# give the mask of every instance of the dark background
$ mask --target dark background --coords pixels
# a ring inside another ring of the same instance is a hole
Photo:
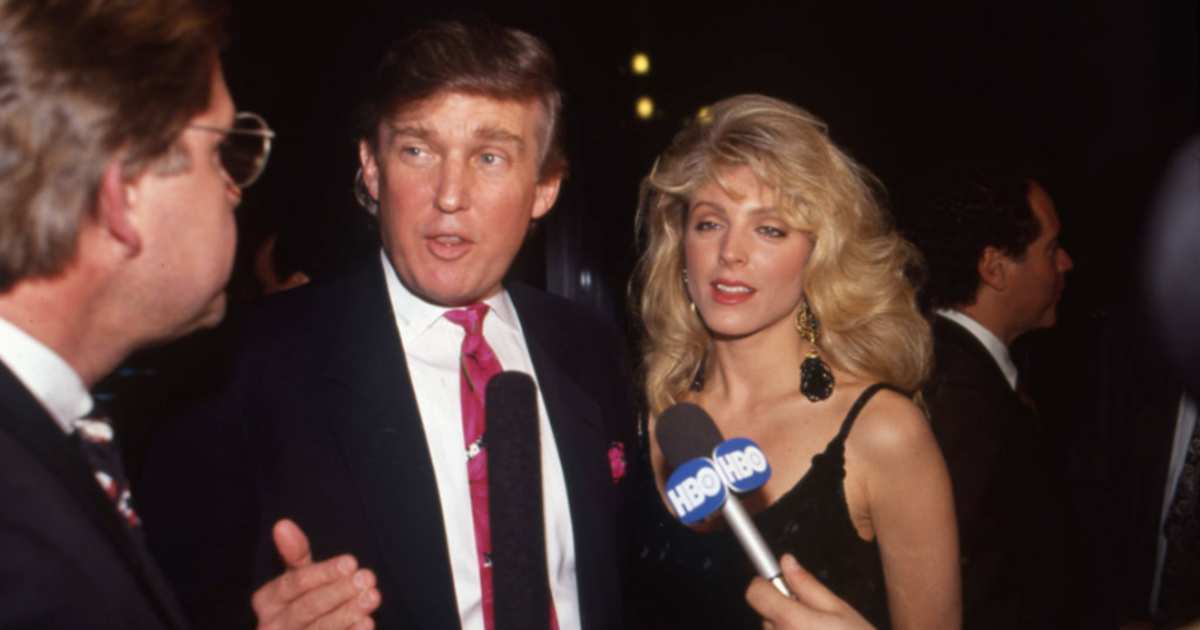
[[[594,306],[634,330],[625,291],[636,255],[633,221],[639,180],[671,137],[703,105],[737,93],[758,92],[794,101],[826,121],[836,142],[874,172],[892,191],[929,168],[960,160],[994,158],[1027,164],[1056,200],[1063,225],[1062,242],[1074,260],[1055,329],[1024,336],[1015,353],[1028,370],[1051,443],[1064,453],[1057,481],[1079,490],[1101,478],[1075,466],[1067,455],[1093,429],[1089,363],[1110,314],[1136,303],[1143,231],[1158,177],[1172,151],[1200,128],[1200,33],[1196,0],[942,3],[860,2],[731,3],[714,10],[692,3],[609,2],[572,7],[468,2],[407,3],[352,0],[307,4],[242,0],[231,11],[224,69],[238,107],[263,114],[278,133],[268,169],[238,209],[241,233],[232,312],[255,297],[251,255],[266,234],[278,229],[293,262],[318,279],[377,249],[371,221],[350,194],[357,161],[350,120],[364,78],[389,40],[429,18],[486,19],[530,31],[548,41],[560,61],[572,172],[557,205],[527,243],[512,274],[524,281]],[[218,330],[136,357],[102,388],[115,395],[134,478],[155,420],[202,386],[203,374],[227,352]],[[641,95],[652,96],[658,107],[650,121],[635,118],[634,101]],[[629,58],[635,50],[650,54],[650,75],[633,76]],[[1071,551],[1081,577],[1088,577],[1088,542]],[[1074,595],[1082,605],[1088,601],[1084,579]],[[900,224],[913,207],[895,209]],[[1075,523],[1085,538],[1091,522]]]
[[[429,18],[487,19],[528,30],[547,40],[559,58],[567,102],[568,146],[573,171],[557,206],[522,254],[515,275],[625,318],[625,286],[636,253],[632,226],[638,180],[683,122],[702,105],[739,92],[759,92],[794,101],[829,122],[834,139],[893,188],[928,166],[962,158],[999,157],[1030,164],[1056,200],[1064,225],[1064,242],[1076,263],[1062,307],[1064,321],[1094,316],[1120,296],[1135,277],[1138,238],[1157,175],[1170,151],[1197,128],[1200,68],[1196,2],[1051,2],[1016,0],[1002,3],[797,2],[793,3],[738,2],[713,10],[696,3],[612,2],[573,7],[461,2],[419,3],[344,1],[301,7],[300,3],[242,2],[232,10],[225,68],[238,106],[263,113],[279,134],[267,173],[246,195],[241,214],[244,250],[252,248],[265,230],[285,225],[304,265],[319,276],[370,245],[369,225],[349,194],[357,162],[349,119],[366,73],[388,40]],[[635,49],[649,53],[653,68],[647,77],[632,76],[628,62]],[[643,93],[655,99],[657,112],[649,122],[634,117],[634,100]],[[238,295],[251,295],[245,272],[239,272]]]

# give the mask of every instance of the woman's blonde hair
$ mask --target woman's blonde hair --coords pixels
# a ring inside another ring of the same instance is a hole
[[[678,400],[689,384],[709,342],[709,333],[693,311],[683,283],[684,239],[689,196],[699,187],[734,167],[745,165],[777,193],[779,215],[795,229],[810,233],[815,244],[803,273],[806,301],[820,323],[819,350],[826,362],[857,377],[883,381],[914,392],[927,376],[931,358],[931,338],[928,324],[919,314],[910,275],[920,265],[918,252],[894,230],[890,216],[875,197],[876,178],[830,142],[824,123],[804,110],[786,102],[762,95],[741,95],[722,100],[705,109],[676,137],[642,182],[636,227],[646,241],[633,286],[644,330],[644,386],[651,413],[657,414]]]

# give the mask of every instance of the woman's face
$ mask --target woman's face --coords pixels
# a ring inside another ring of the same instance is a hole
[[[721,173],[725,188],[711,180],[697,189],[690,199],[684,240],[688,291],[711,332],[719,338],[741,338],[781,326],[791,327],[794,313],[803,298],[804,268],[813,247],[810,234],[790,228],[779,213],[775,192],[759,180],[748,166],[739,166]]]

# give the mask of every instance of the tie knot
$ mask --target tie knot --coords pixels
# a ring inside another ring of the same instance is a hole
[[[467,307],[446,312],[447,319],[463,327],[468,337],[476,337],[481,336],[482,330],[482,322],[488,311],[489,307],[483,303],[476,303]]]

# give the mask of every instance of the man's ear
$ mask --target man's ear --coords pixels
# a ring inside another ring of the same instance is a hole
[[[129,181],[125,179],[120,158],[113,158],[107,165],[102,176],[97,197],[98,221],[111,237],[126,248],[130,257],[137,255],[142,247],[141,237],[131,214],[139,201],[139,192],[137,181]]]
[[[368,194],[377,203],[379,199],[379,170],[377,161],[374,152],[366,140],[359,140],[359,153],[360,165],[362,173],[362,180]]]
[[[546,215],[553,206],[557,198],[562,181],[562,175],[557,175],[545,179],[537,184],[535,190],[535,196],[532,215],[532,219],[539,219]]]
[[[978,263],[978,273],[983,284],[997,291],[1004,291],[1007,287],[1010,270],[1011,260],[1007,255],[995,247],[987,246],[982,254]]]

